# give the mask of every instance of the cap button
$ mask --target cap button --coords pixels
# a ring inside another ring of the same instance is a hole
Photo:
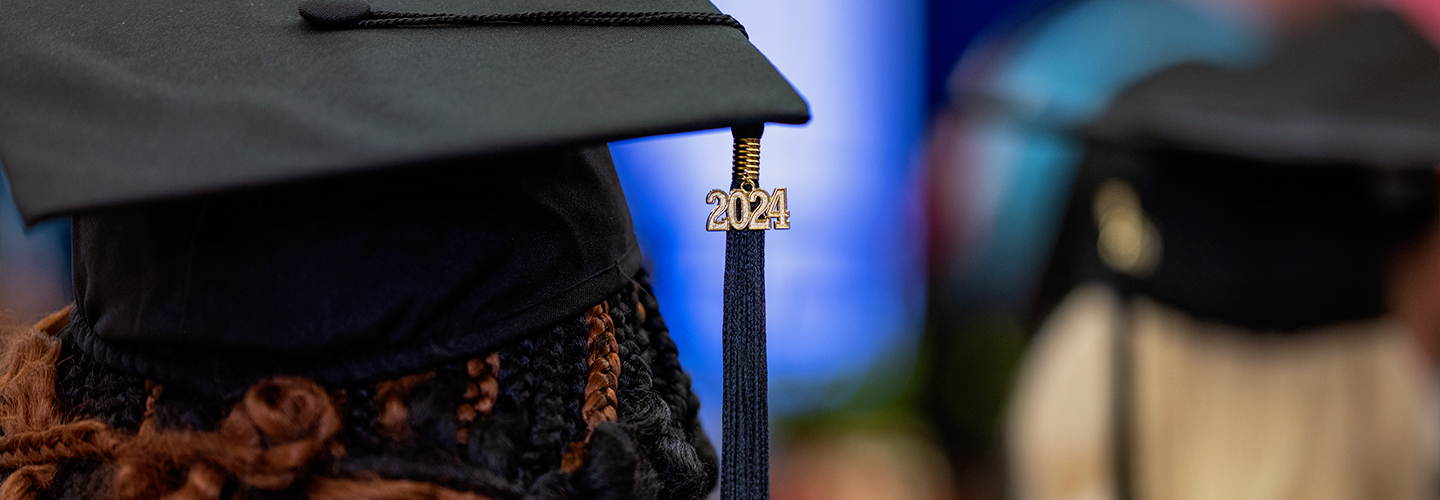
[[[355,23],[366,19],[370,16],[371,8],[364,0],[307,0],[299,5],[299,13],[311,26],[322,29],[337,29],[349,27]]]

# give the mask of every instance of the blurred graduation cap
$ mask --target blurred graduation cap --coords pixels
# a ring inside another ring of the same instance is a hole
[[[1146,78],[1120,95],[1103,116],[1085,128],[1091,145],[1075,189],[1042,302],[1052,301],[1079,280],[1111,277],[1129,292],[1141,293],[1198,316],[1265,331],[1285,331],[1382,315],[1387,267],[1394,252],[1432,226],[1437,207],[1433,171],[1440,156],[1440,53],[1400,17],[1384,10],[1354,11],[1280,46],[1266,61],[1254,67],[1233,69],[1197,64],[1178,65]]]
[[[1256,67],[1234,69],[1198,64],[1177,65],[1142,80],[1119,95],[1102,116],[1086,127],[1087,154],[1073,189],[1061,235],[1037,305],[1044,311],[1081,281],[1106,281],[1123,296],[1142,295],[1201,320],[1224,323],[1261,335],[1295,334],[1330,324],[1374,318],[1387,313],[1387,287],[1393,258],[1429,231],[1436,231],[1436,170],[1440,154],[1440,54],[1398,15],[1380,10],[1350,12],[1284,43]],[[1111,469],[1118,499],[1137,497],[1134,463],[1134,347],[1127,301],[1121,300],[1109,351]]]
[[[62,3],[22,0],[5,4],[0,19],[0,158],[26,221],[74,216],[78,334],[81,347],[112,365],[169,383],[224,393],[273,372],[307,375],[327,384],[388,376],[480,353],[584,310],[613,293],[641,266],[628,215],[604,141],[733,126],[737,140],[732,187],[746,193],[719,203],[749,215],[750,191],[758,191],[758,141],[765,122],[800,124],[809,119],[806,103],[751,44],[740,24],[704,0],[505,0],[481,3],[444,0],[310,1],[196,2],[185,0]],[[765,430],[763,276],[763,210],[753,220],[727,228],[725,498],[763,495]]]

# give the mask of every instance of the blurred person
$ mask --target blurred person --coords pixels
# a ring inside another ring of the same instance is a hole
[[[1181,62],[1200,61],[1230,66],[1246,66],[1264,56],[1273,36],[1309,26],[1352,5],[1391,4],[1420,28],[1440,31],[1440,3],[1415,0],[1081,0],[1050,8],[1017,27],[1002,27],[970,51],[951,77],[951,104],[936,117],[927,152],[928,197],[932,298],[941,316],[962,316],[976,309],[1024,313],[1028,309],[1046,257],[1058,227],[1064,197],[1080,161],[1083,143],[1073,130],[1097,116],[1120,89],[1158,69]]]
[[[951,79],[952,105],[938,116],[928,153],[931,291],[927,339],[933,366],[931,411],[964,474],[995,482],[995,450],[1000,418],[1027,332],[1033,328],[1036,285],[1058,229],[1066,194],[1080,162],[1084,145],[1073,129],[1095,117],[1120,89],[1157,69],[1180,62],[1201,61],[1236,67],[1253,64],[1265,55],[1273,38],[1317,24],[1357,1],[1347,0],[1089,0],[1064,3],[1016,27],[1003,26],[967,55]],[[1426,1],[1395,0],[1414,7]],[[1406,8],[1412,19],[1421,19],[1414,8]]]
[[[951,77],[951,105],[937,116],[927,157],[930,222],[930,301],[924,365],[930,367],[926,406],[955,464],[959,489],[968,498],[1003,498],[1003,463],[999,454],[1001,417],[1025,343],[1025,313],[1063,210],[1065,193],[1084,149],[1073,128],[1093,118],[1125,85],[1161,67],[1186,60],[1231,65],[1251,64],[1265,52],[1268,36],[1262,25],[1235,12],[1201,2],[1153,0],[1087,0],[1055,4],[1015,26],[997,24],[992,34],[969,52]]]
[[[1080,160],[1083,144],[1072,130],[1100,113],[1115,94],[1133,81],[1163,67],[1180,62],[1199,61],[1238,66],[1252,63],[1264,54],[1268,35],[1258,24],[1229,11],[1167,0],[1088,0],[1059,5],[1007,34],[996,35],[970,52],[951,77],[952,105],[938,116],[929,151],[932,261],[936,290],[947,302],[1011,309],[1022,307],[1032,290],[1063,207],[1064,192]]]
[[[1415,284],[1437,243],[1435,166],[1440,154],[1440,53],[1391,11],[1370,10],[1346,14],[1283,45],[1262,66],[1241,70],[1198,64],[1177,65],[1130,88],[1092,125],[1084,165],[1075,183],[1053,258],[1039,295],[1042,309],[1054,304],[1027,357],[1006,422],[1013,485],[1022,499],[1261,499],[1434,498],[1437,466],[1436,403],[1413,330],[1423,326],[1436,307],[1426,286]]]

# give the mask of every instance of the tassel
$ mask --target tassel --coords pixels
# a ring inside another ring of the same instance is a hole
[[[721,479],[721,500],[763,500],[768,498],[768,415],[764,275],[764,243],[766,230],[743,228],[726,231],[726,264],[724,286],[723,352],[724,356],[723,445]],[[762,125],[732,128],[735,139],[734,173],[731,189],[758,190],[759,139],[764,129]]]

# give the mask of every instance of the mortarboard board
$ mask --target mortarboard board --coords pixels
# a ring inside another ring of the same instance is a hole
[[[1433,99],[1440,90],[1440,54],[1400,16],[1385,10],[1351,13],[1280,48],[1266,63],[1251,68],[1231,69],[1202,64],[1183,64],[1154,75],[1126,90],[1088,130],[1096,137],[1108,140],[1159,140],[1190,149],[1289,163],[1347,163],[1380,168],[1431,166],[1440,161],[1440,144],[1433,139],[1440,133],[1440,100]]]
[[[723,25],[616,27],[500,24],[466,28],[451,26],[320,30],[301,20],[294,2],[262,1],[238,6],[167,2],[123,5],[100,2],[62,5],[19,3],[9,5],[3,32],[3,115],[0,120],[0,162],[4,160],[21,214],[29,221],[84,209],[191,195],[411,164],[422,161],[767,122],[804,123],[808,118],[806,105],[738,29]],[[387,7],[422,12],[480,14],[595,9],[596,5],[559,2],[407,2]],[[719,13],[707,1],[608,1],[606,10]]]
[[[808,121],[807,105],[747,39],[742,27],[705,1],[663,0],[470,2],[419,0],[370,5],[354,1],[262,2],[9,3],[0,16],[0,157],[25,220],[74,215],[76,305],[68,331],[81,350],[113,368],[202,393],[231,394],[267,374],[301,375],[329,385],[386,377],[485,352],[585,310],[631,280],[641,266],[628,215],[604,141],[732,126],[737,138],[731,189],[711,192],[710,230],[727,230],[725,498],[762,498],[767,490],[762,227],[789,227],[783,190],[758,190],[758,141],[765,122],[798,124]]]

